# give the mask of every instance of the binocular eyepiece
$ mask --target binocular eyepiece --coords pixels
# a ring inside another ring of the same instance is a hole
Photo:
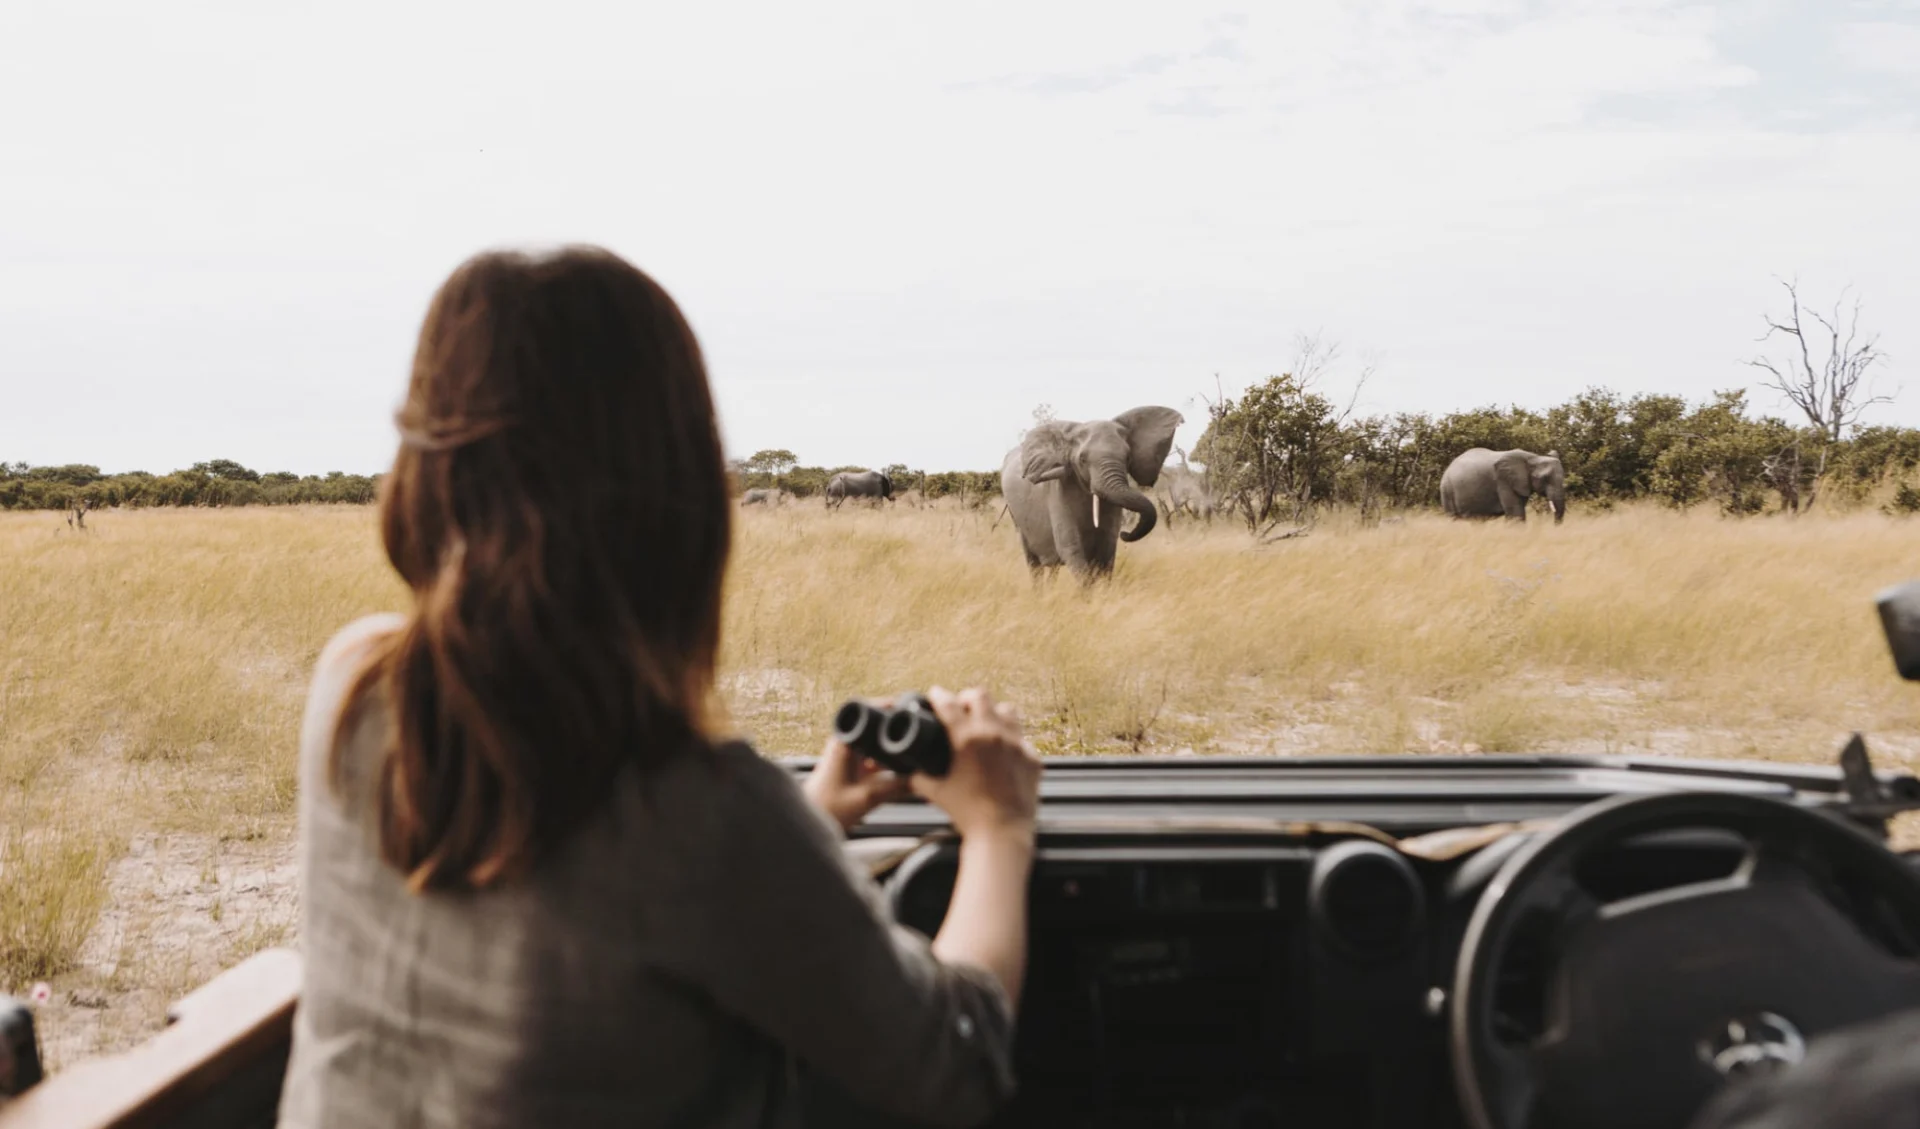
[[[948,733],[925,696],[915,691],[896,695],[892,708],[853,698],[840,705],[834,719],[833,737],[856,752],[901,775],[916,773],[937,777],[945,776],[951,766],[952,750]]]

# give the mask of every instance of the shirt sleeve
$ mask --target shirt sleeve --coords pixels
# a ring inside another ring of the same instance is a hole
[[[678,899],[663,960],[666,971],[695,985],[719,1005],[787,1048],[799,1062],[872,1111],[944,1127],[983,1123],[1013,1093],[1013,1015],[999,980],[983,969],[938,961],[923,936],[894,922],[875,881],[846,857],[837,828],[807,801],[787,771],[744,749],[721,748],[717,802],[708,810],[713,832],[695,896]]]

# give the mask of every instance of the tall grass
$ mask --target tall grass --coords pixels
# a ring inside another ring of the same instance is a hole
[[[991,510],[852,506],[831,514],[815,504],[741,512],[726,609],[722,686],[734,725],[770,754],[814,753],[839,698],[930,685],[984,684],[1022,707],[1037,741],[1048,753],[1296,753],[1557,750],[1828,760],[1849,729],[1865,729],[1878,759],[1898,764],[1920,754],[1920,692],[1894,677],[1870,602],[1877,588],[1920,572],[1920,526],[1872,513],[1738,521],[1647,507],[1572,514],[1564,525],[1461,524],[1422,514],[1369,529],[1336,517],[1305,537],[1258,550],[1229,525],[1174,524],[1122,549],[1117,575],[1096,587],[1030,580],[1010,526]],[[284,850],[292,835],[295,734],[310,666],[329,634],[357,615],[402,606],[404,593],[381,559],[369,508],[97,512],[80,534],[52,514],[0,513],[0,991],[44,975],[93,991],[167,987],[166,970],[119,961],[108,976],[75,963],[109,900],[116,855],[130,836],[153,834]],[[284,923],[220,922],[235,954],[278,934]]]
[[[1849,726],[1909,734],[1920,717],[1920,697],[1893,677],[1870,601],[1878,587],[1920,571],[1920,541],[1909,526],[1876,515],[1740,521],[1647,508],[1571,517],[1565,525],[1464,524],[1422,515],[1368,530],[1331,523],[1312,535],[1258,550],[1228,526],[1164,528],[1122,552],[1114,579],[1087,591],[1066,579],[1033,585],[1006,523],[991,531],[991,513],[894,510],[826,515],[809,508],[745,514],[730,598],[726,656],[742,724],[775,748],[809,751],[836,696],[926,684],[984,683],[1023,704],[1049,752],[1134,750],[1388,752],[1439,747],[1653,749],[1666,729],[1695,730],[1692,752],[1824,757]]]

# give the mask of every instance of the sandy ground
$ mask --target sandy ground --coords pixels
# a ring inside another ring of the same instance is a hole
[[[295,942],[298,904],[293,840],[290,832],[272,840],[226,841],[196,836],[137,836],[111,870],[108,904],[82,952],[81,967],[61,978],[53,997],[35,1017],[49,1071],[95,1056],[127,1048],[164,1027],[167,1008],[197,985],[262,948]]]

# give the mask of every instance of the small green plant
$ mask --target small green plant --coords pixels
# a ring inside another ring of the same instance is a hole
[[[1912,482],[1904,479],[1898,482],[1891,500],[1881,509],[1890,516],[1909,516],[1920,512],[1920,488],[1916,488]]]

